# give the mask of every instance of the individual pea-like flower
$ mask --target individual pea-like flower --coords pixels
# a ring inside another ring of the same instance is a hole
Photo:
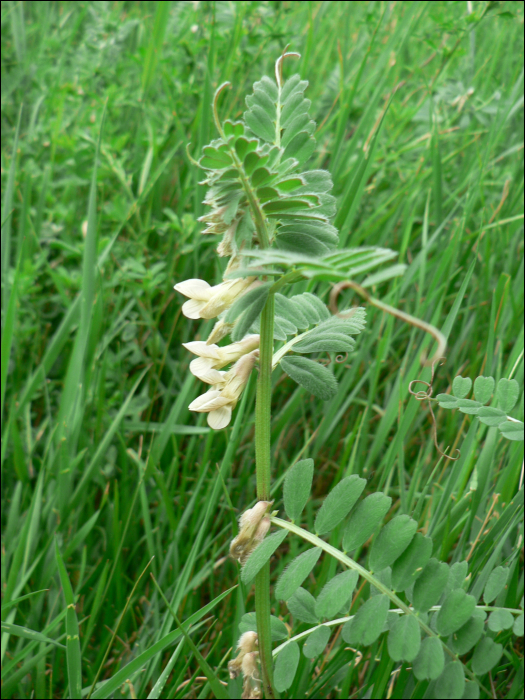
[[[245,654],[242,660],[243,686],[243,692],[241,698],[249,700],[262,698],[261,681],[260,677],[258,674],[258,652],[253,651]]]
[[[263,540],[271,526],[270,520],[267,513],[273,504],[273,501],[259,501],[254,507],[245,511],[241,516],[239,520],[239,533],[232,541],[230,547],[230,555],[237,560],[243,565],[257,545]]]
[[[229,364],[238,360],[244,355],[258,348],[259,346],[259,335],[249,335],[238,342],[222,347],[202,341],[192,341],[187,343],[183,343],[183,347],[199,357],[190,363],[190,370],[196,377],[209,384],[216,384],[222,381],[221,377],[217,371]]]
[[[218,343],[232,331],[235,324],[226,322],[224,319],[220,319],[220,320],[216,322],[206,342],[209,345]]]
[[[237,645],[238,656],[227,664],[231,680],[237,678],[242,669],[242,662],[245,655],[252,652],[256,649],[258,642],[258,634],[254,631],[247,631],[241,635]]]
[[[198,279],[190,279],[174,285],[174,289],[188,297],[189,301],[185,302],[182,307],[183,314],[189,319],[213,319],[230,307],[240,295],[244,293],[253,282],[255,277],[232,279],[211,287],[206,281]]]
[[[228,372],[224,373],[217,372],[217,382],[211,382],[215,388],[196,398],[189,406],[189,410],[197,412],[205,412],[209,414],[207,421],[210,427],[217,430],[226,427],[230,422],[232,413],[245,387],[258,355],[258,349],[243,355]]]

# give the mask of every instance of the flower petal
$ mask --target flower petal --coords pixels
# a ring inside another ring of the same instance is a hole
[[[214,344],[207,345],[206,341],[192,341],[187,343],[182,343],[183,347],[184,347],[191,352],[196,355],[203,358],[209,358],[217,360],[220,359],[220,355],[218,346]]]
[[[209,384],[214,385],[223,384],[224,380],[223,378],[226,372],[221,372],[213,368],[212,363],[213,361],[206,358],[197,358],[191,362],[189,367],[192,374],[201,380]]]
[[[193,319],[197,319],[201,318],[200,312],[202,308],[206,305],[206,302],[198,300],[191,299],[182,305],[182,311],[184,315],[188,318]]]
[[[220,408],[209,413],[207,421],[210,427],[215,430],[219,430],[226,427],[230,423],[232,414],[232,410],[231,406],[225,406]]]
[[[213,289],[206,281],[198,279],[190,279],[179,283],[174,286],[174,289],[179,292],[192,299],[195,299],[203,301],[208,301],[211,297],[213,293]]]

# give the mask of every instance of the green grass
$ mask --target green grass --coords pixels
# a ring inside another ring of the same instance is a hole
[[[212,691],[174,619],[176,615],[211,668],[227,682],[227,652],[237,641],[240,616],[254,608],[253,589],[240,583],[237,564],[226,557],[238,514],[255,501],[253,377],[228,429],[215,434],[187,406],[202,390],[187,368],[192,357],[180,345],[212,327],[183,318],[173,283],[193,277],[219,282],[222,272],[211,237],[200,237],[204,190],[185,150],[195,157],[215,133],[210,104],[214,89],[226,79],[234,86],[221,99],[221,116],[240,116],[252,82],[267,73],[286,44],[303,55],[298,63],[318,126],[314,166],[332,170],[342,246],[375,245],[395,249],[408,268],[403,277],[372,290],[375,296],[440,328],[448,339],[447,363],[438,370],[434,393],[447,391],[455,374],[523,378],[523,4],[515,2],[494,3],[480,23],[463,2],[9,3],[2,4],[2,589],[3,593],[2,688],[5,698],[54,697],[106,697],[113,692],[131,697],[212,697]],[[434,446],[429,411],[408,393],[409,381],[431,377],[418,361],[431,339],[370,306],[367,327],[347,361],[336,367],[339,394],[327,404],[313,399],[278,371],[274,376],[272,437],[274,496],[279,509],[284,472],[300,455],[315,459],[314,498],[307,506],[303,527],[311,529],[318,504],[334,485],[352,472],[368,478],[365,494],[381,489],[394,499],[392,513],[418,513],[421,527],[439,543],[438,557],[452,563],[468,559],[479,591],[495,563],[510,566],[508,585],[496,604],[517,609],[523,598],[522,511],[510,504],[522,488],[523,443],[506,441],[498,432],[454,411],[436,411],[438,443],[462,451],[458,462],[443,462]],[[302,658],[294,697],[387,697],[393,678],[388,656],[375,646],[367,665],[355,665],[342,644],[319,668]],[[519,698],[523,691],[523,646],[504,631],[505,655],[484,683],[496,697]],[[414,686],[403,665],[391,689],[391,697],[424,697],[425,683]],[[289,537],[271,566],[275,578],[300,545]],[[315,577],[320,586],[333,575],[336,565],[327,559]],[[523,395],[512,416],[523,420]],[[229,697],[239,697],[239,686],[230,681]]]

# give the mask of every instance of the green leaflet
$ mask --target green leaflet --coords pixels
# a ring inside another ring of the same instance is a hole
[[[278,692],[284,692],[292,685],[299,662],[300,658],[300,650],[297,642],[290,642],[278,654],[274,672],[274,681],[275,687]]]
[[[434,688],[434,697],[446,700],[454,700],[457,698],[462,698],[465,687],[465,677],[463,668],[463,664],[458,660],[448,664],[436,681]]]
[[[315,611],[316,605],[316,601],[313,595],[300,586],[291,597],[287,601],[287,606],[290,613],[293,617],[303,622],[314,624],[318,623],[319,619]]]
[[[401,555],[395,562],[392,569],[392,588],[397,591],[403,591],[410,587],[414,582],[422,573],[430,558],[432,552],[433,544],[432,539],[417,532],[409,545]]]
[[[448,564],[444,562],[439,562],[436,558],[431,558],[417,580],[416,580],[413,592],[413,603],[416,610],[420,612],[425,612],[438,602],[446,587],[449,576],[449,568]]]
[[[322,552],[320,548],[316,547],[308,550],[297,557],[289,564],[278,579],[275,590],[275,595],[277,599],[284,600],[288,600],[295,592],[309,574],[317,562]]]
[[[510,422],[500,423],[498,427],[503,436],[510,440],[519,441],[524,441],[524,423],[520,421],[515,422]]]
[[[236,320],[235,326],[231,334],[232,340],[235,342],[239,341],[246,335],[253,323],[259,316],[263,309],[269,294],[271,283],[266,283],[247,292],[240,297],[227,312],[225,320],[230,323]]]
[[[444,666],[444,654],[442,645],[439,639],[435,637],[427,637],[422,641],[420,651],[414,660],[412,665],[414,673],[417,679],[421,681],[426,679],[430,680],[438,678],[442,673]]]
[[[278,618],[272,615],[270,617],[272,641],[279,641],[288,637],[288,631],[284,623]],[[243,615],[239,624],[239,630],[241,634],[248,631],[257,631],[256,618],[255,612],[251,612]]]
[[[320,655],[324,650],[329,640],[331,632],[330,628],[325,626],[319,626],[309,636],[303,646],[303,653],[305,657],[313,659]]]
[[[372,571],[379,571],[392,564],[403,552],[407,548],[414,536],[417,529],[417,523],[407,515],[403,514],[395,517],[385,525],[373,543],[370,555],[369,563]]]
[[[482,636],[484,629],[484,623],[486,615],[484,611],[476,609],[470,618],[466,623],[453,633],[450,642],[451,647],[459,656],[467,653],[472,649]]]
[[[366,480],[358,477],[357,475],[351,475],[343,480],[333,488],[324,501],[317,515],[315,523],[315,531],[317,535],[323,535],[329,532],[333,529],[346,517],[361,494],[366,484]]]
[[[379,524],[383,519],[390,507],[392,499],[380,492],[371,494],[358,504],[350,516],[343,537],[343,548],[345,552],[353,550],[362,545],[375,531]]]
[[[495,633],[512,628],[514,624],[514,617],[509,610],[500,609],[492,612],[489,617],[488,622],[488,629]]]
[[[469,595],[461,588],[457,588],[449,593],[446,597],[437,615],[436,624],[439,634],[443,636],[448,636],[457,630],[465,624],[472,614],[476,605],[476,600],[473,596]]]
[[[385,595],[375,595],[367,600],[364,605],[360,607],[354,618],[345,623],[342,630],[342,637],[347,644],[367,646],[373,643],[382,632],[386,620],[389,607],[389,598]]]
[[[408,615],[400,615],[393,623],[388,634],[387,642],[388,652],[391,659],[396,662],[403,661],[409,662],[413,661],[419,652],[421,641],[421,635],[419,625],[415,617]]]
[[[250,555],[243,567],[241,574],[241,579],[244,584],[248,584],[254,579],[256,575],[285,539],[287,532],[280,530],[266,537],[256,548]]]
[[[472,381],[469,377],[464,378],[459,375],[454,378],[452,386],[452,392],[455,397],[461,399],[466,397],[470,391],[472,387]]]
[[[519,394],[519,385],[517,381],[513,379],[510,380],[503,378],[499,380],[496,390],[496,396],[499,406],[504,412],[509,413],[514,407],[517,401]]]
[[[524,636],[524,623],[525,617],[523,613],[516,617],[513,627],[513,632],[516,636],[520,637]]]
[[[491,573],[485,585],[483,596],[483,598],[486,604],[491,604],[499,594],[502,591],[506,584],[509,572],[509,568],[507,567],[497,566]]]
[[[305,459],[294,464],[287,473],[285,478],[283,491],[284,499],[284,508],[290,520],[295,521],[299,519],[308,499],[310,494],[313,476],[314,463],[312,459]]]
[[[318,618],[331,619],[341,610],[348,605],[358,580],[358,571],[348,570],[333,577],[322,589],[317,599],[315,606],[315,613]]]
[[[324,366],[318,363],[303,357],[292,356],[282,358],[280,363],[284,371],[296,382],[317,397],[323,400],[328,400],[337,394],[337,381],[332,373]]]
[[[474,383],[474,393],[476,400],[482,404],[486,404],[490,399],[494,390],[495,382],[494,378],[490,377],[478,376]]]
[[[501,644],[494,642],[494,640],[489,637],[485,637],[477,644],[472,660],[472,669],[474,673],[480,676],[490,671],[499,661],[502,655],[503,648]]]

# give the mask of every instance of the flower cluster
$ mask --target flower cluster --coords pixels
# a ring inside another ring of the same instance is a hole
[[[193,401],[189,406],[191,411],[208,413],[208,423],[211,428],[218,430],[227,426],[231,420],[232,413],[246,385],[252,370],[258,357],[259,335],[248,335],[239,342],[220,347],[216,344],[232,331],[233,325],[220,318],[207,341],[192,341],[182,345],[198,357],[190,363],[190,372],[210,386],[209,390]],[[189,319],[213,319],[226,312],[238,298],[248,290],[256,282],[253,277],[226,280],[215,286],[210,286],[206,281],[198,279],[190,279],[175,285],[174,289],[190,299],[182,305],[183,314]],[[226,271],[226,275],[238,265],[238,260],[233,256]],[[233,366],[227,371],[220,371],[232,362]]]

